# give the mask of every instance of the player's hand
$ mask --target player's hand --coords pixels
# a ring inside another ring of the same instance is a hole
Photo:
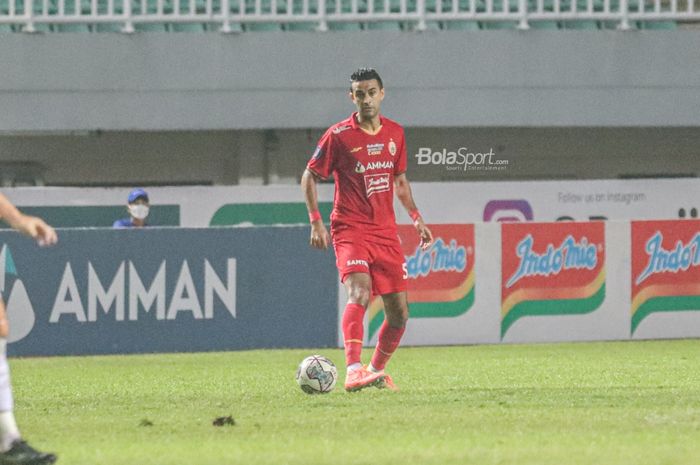
[[[312,223],[311,228],[310,245],[315,248],[320,249],[328,249],[330,242],[330,236],[325,226],[321,220],[317,220]]]
[[[41,219],[37,217],[22,215],[22,216],[16,227],[18,231],[34,239],[41,247],[54,245],[58,239],[56,231]]]
[[[414,224],[417,230],[420,237],[420,244],[421,250],[427,250],[433,242],[433,237],[432,233],[429,228],[425,224],[422,218],[418,218],[418,220]]]

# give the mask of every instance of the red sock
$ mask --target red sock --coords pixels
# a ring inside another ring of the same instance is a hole
[[[405,331],[405,326],[400,328],[390,327],[386,319],[379,330],[377,346],[371,361],[372,367],[378,370],[383,370],[396,349],[399,345],[401,338]]]
[[[361,363],[361,353],[363,344],[364,332],[363,322],[365,309],[362,305],[353,303],[348,303],[345,308],[342,319],[342,327],[344,339],[344,343],[346,358],[346,365],[349,366],[355,363]]]

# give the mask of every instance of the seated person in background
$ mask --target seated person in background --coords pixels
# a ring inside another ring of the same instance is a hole
[[[142,227],[147,226],[146,219],[149,213],[149,198],[147,192],[140,188],[138,188],[131,191],[128,198],[127,212],[128,210],[130,217],[117,220],[113,225],[114,228],[123,228]]]

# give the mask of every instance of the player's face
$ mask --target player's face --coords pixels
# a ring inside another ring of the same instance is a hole
[[[384,91],[375,78],[370,80],[352,82],[350,96],[353,102],[357,107],[359,113],[363,119],[371,119],[377,116],[380,110],[380,105],[384,97]]]

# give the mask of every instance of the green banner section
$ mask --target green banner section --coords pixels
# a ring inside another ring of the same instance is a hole
[[[263,225],[291,224],[308,223],[308,212],[304,202],[271,202],[269,203],[253,203],[227,204],[218,209],[211,219],[210,226],[224,226],[242,224]],[[319,210],[325,223],[329,223],[332,206],[332,202],[319,202]]]
[[[473,306],[475,295],[475,285],[463,298],[450,302],[425,302],[409,303],[409,318],[439,318],[456,317],[465,313]],[[381,326],[385,318],[383,309],[369,322],[368,338],[371,339]]]
[[[589,313],[597,309],[603,302],[605,298],[605,291],[606,287],[604,283],[597,292],[590,297],[581,299],[564,299],[542,300],[524,301],[514,306],[504,317],[501,324],[501,339],[505,334],[515,321],[523,317],[534,316],[572,315]]]
[[[651,314],[658,312],[691,311],[700,311],[700,296],[675,296],[671,297],[658,297],[652,298],[643,303],[632,316],[631,325],[631,334],[634,334],[641,321]]]
[[[115,205],[113,206],[19,206],[20,210],[26,214],[40,217],[52,226],[64,228],[69,227],[112,227],[114,222],[119,219],[129,217],[125,205]],[[147,223],[152,226],[180,226],[180,205],[152,205]],[[5,229],[9,227],[4,223],[0,223],[0,228]]]

